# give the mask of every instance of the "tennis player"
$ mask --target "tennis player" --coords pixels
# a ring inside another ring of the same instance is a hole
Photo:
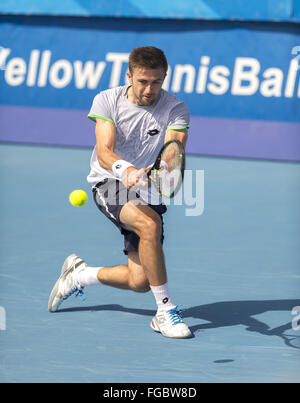
[[[94,284],[101,284],[142,293],[152,291],[157,304],[157,312],[150,324],[151,328],[167,337],[180,338],[192,337],[191,331],[183,321],[180,309],[173,301],[169,293],[166,268],[163,250],[163,218],[166,208],[154,186],[145,186],[145,175],[150,169],[164,143],[172,139],[177,139],[185,146],[189,121],[189,111],[186,105],[175,96],[162,89],[168,66],[165,55],[160,49],[153,47],[140,47],[132,50],[129,57],[128,85],[117,87],[100,92],[95,97],[88,117],[96,123],[95,129],[96,143],[90,160],[90,173],[87,179],[91,185],[95,203],[101,212],[117,226],[124,237],[124,252],[128,258],[128,264],[109,267],[90,267],[80,258],[73,254],[66,259],[63,265],[61,274],[51,293],[48,307],[53,313],[67,297],[74,293],[81,294],[84,287]]]

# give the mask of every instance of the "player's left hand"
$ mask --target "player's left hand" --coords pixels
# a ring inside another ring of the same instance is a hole
[[[137,186],[142,187],[148,186],[148,180],[147,176],[148,172],[152,169],[152,165],[146,168],[142,168],[138,170],[138,177]]]
[[[130,167],[123,173],[122,180],[123,184],[129,189],[133,187],[134,186],[144,186],[148,183],[147,178],[147,174],[151,167],[137,169],[134,167]]]

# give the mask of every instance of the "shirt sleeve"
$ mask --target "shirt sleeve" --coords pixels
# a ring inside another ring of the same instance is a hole
[[[92,106],[88,115],[88,118],[95,122],[96,122],[96,118],[98,118],[110,121],[114,124],[115,124],[112,114],[112,108],[109,101],[107,94],[104,93],[106,92],[101,92],[95,96],[93,101]]]
[[[170,112],[167,130],[169,129],[180,130],[184,130],[189,128],[190,117],[190,113],[188,108],[184,102],[180,102],[182,103],[177,104]]]

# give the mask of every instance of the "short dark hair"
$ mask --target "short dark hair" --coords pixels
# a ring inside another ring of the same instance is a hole
[[[139,67],[151,69],[163,68],[167,73],[168,67],[168,63],[165,55],[162,50],[152,46],[145,47],[140,47],[134,48],[131,52],[129,56],[129,70],[132,74],[134,67]]]

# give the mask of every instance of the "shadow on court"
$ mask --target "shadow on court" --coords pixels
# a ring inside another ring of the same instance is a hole
[[[292,314],[290,321],[274,328],[270,328],[267,324],[253,317],[254,316],[270,312],[278,311],[286,311],[290,313],[294,307],[300,306],[300,299],[272,300],[250,301],[231,301],[219,302],[187,308],[183,313],[183,317],[188,318],[190,317],[206,321],[207,323],[191,326],[189,327],[194,335],[198,331],[223,327],[241,325],[245,326],[247,331],[254,332],[267,336],[277,336],[281,338],[287,346],[300,349],[300,336],[295,334],[297,332],[292,330]],[[59,310],[59,312],[94,311],[116,311],[129,313],[151,317],[155,315],[156,311],[143,309],[127,308],[117,304],[108,304],[106,305],[68,308]],[[289,330],[294,331],[294,335],[284,333]]]

